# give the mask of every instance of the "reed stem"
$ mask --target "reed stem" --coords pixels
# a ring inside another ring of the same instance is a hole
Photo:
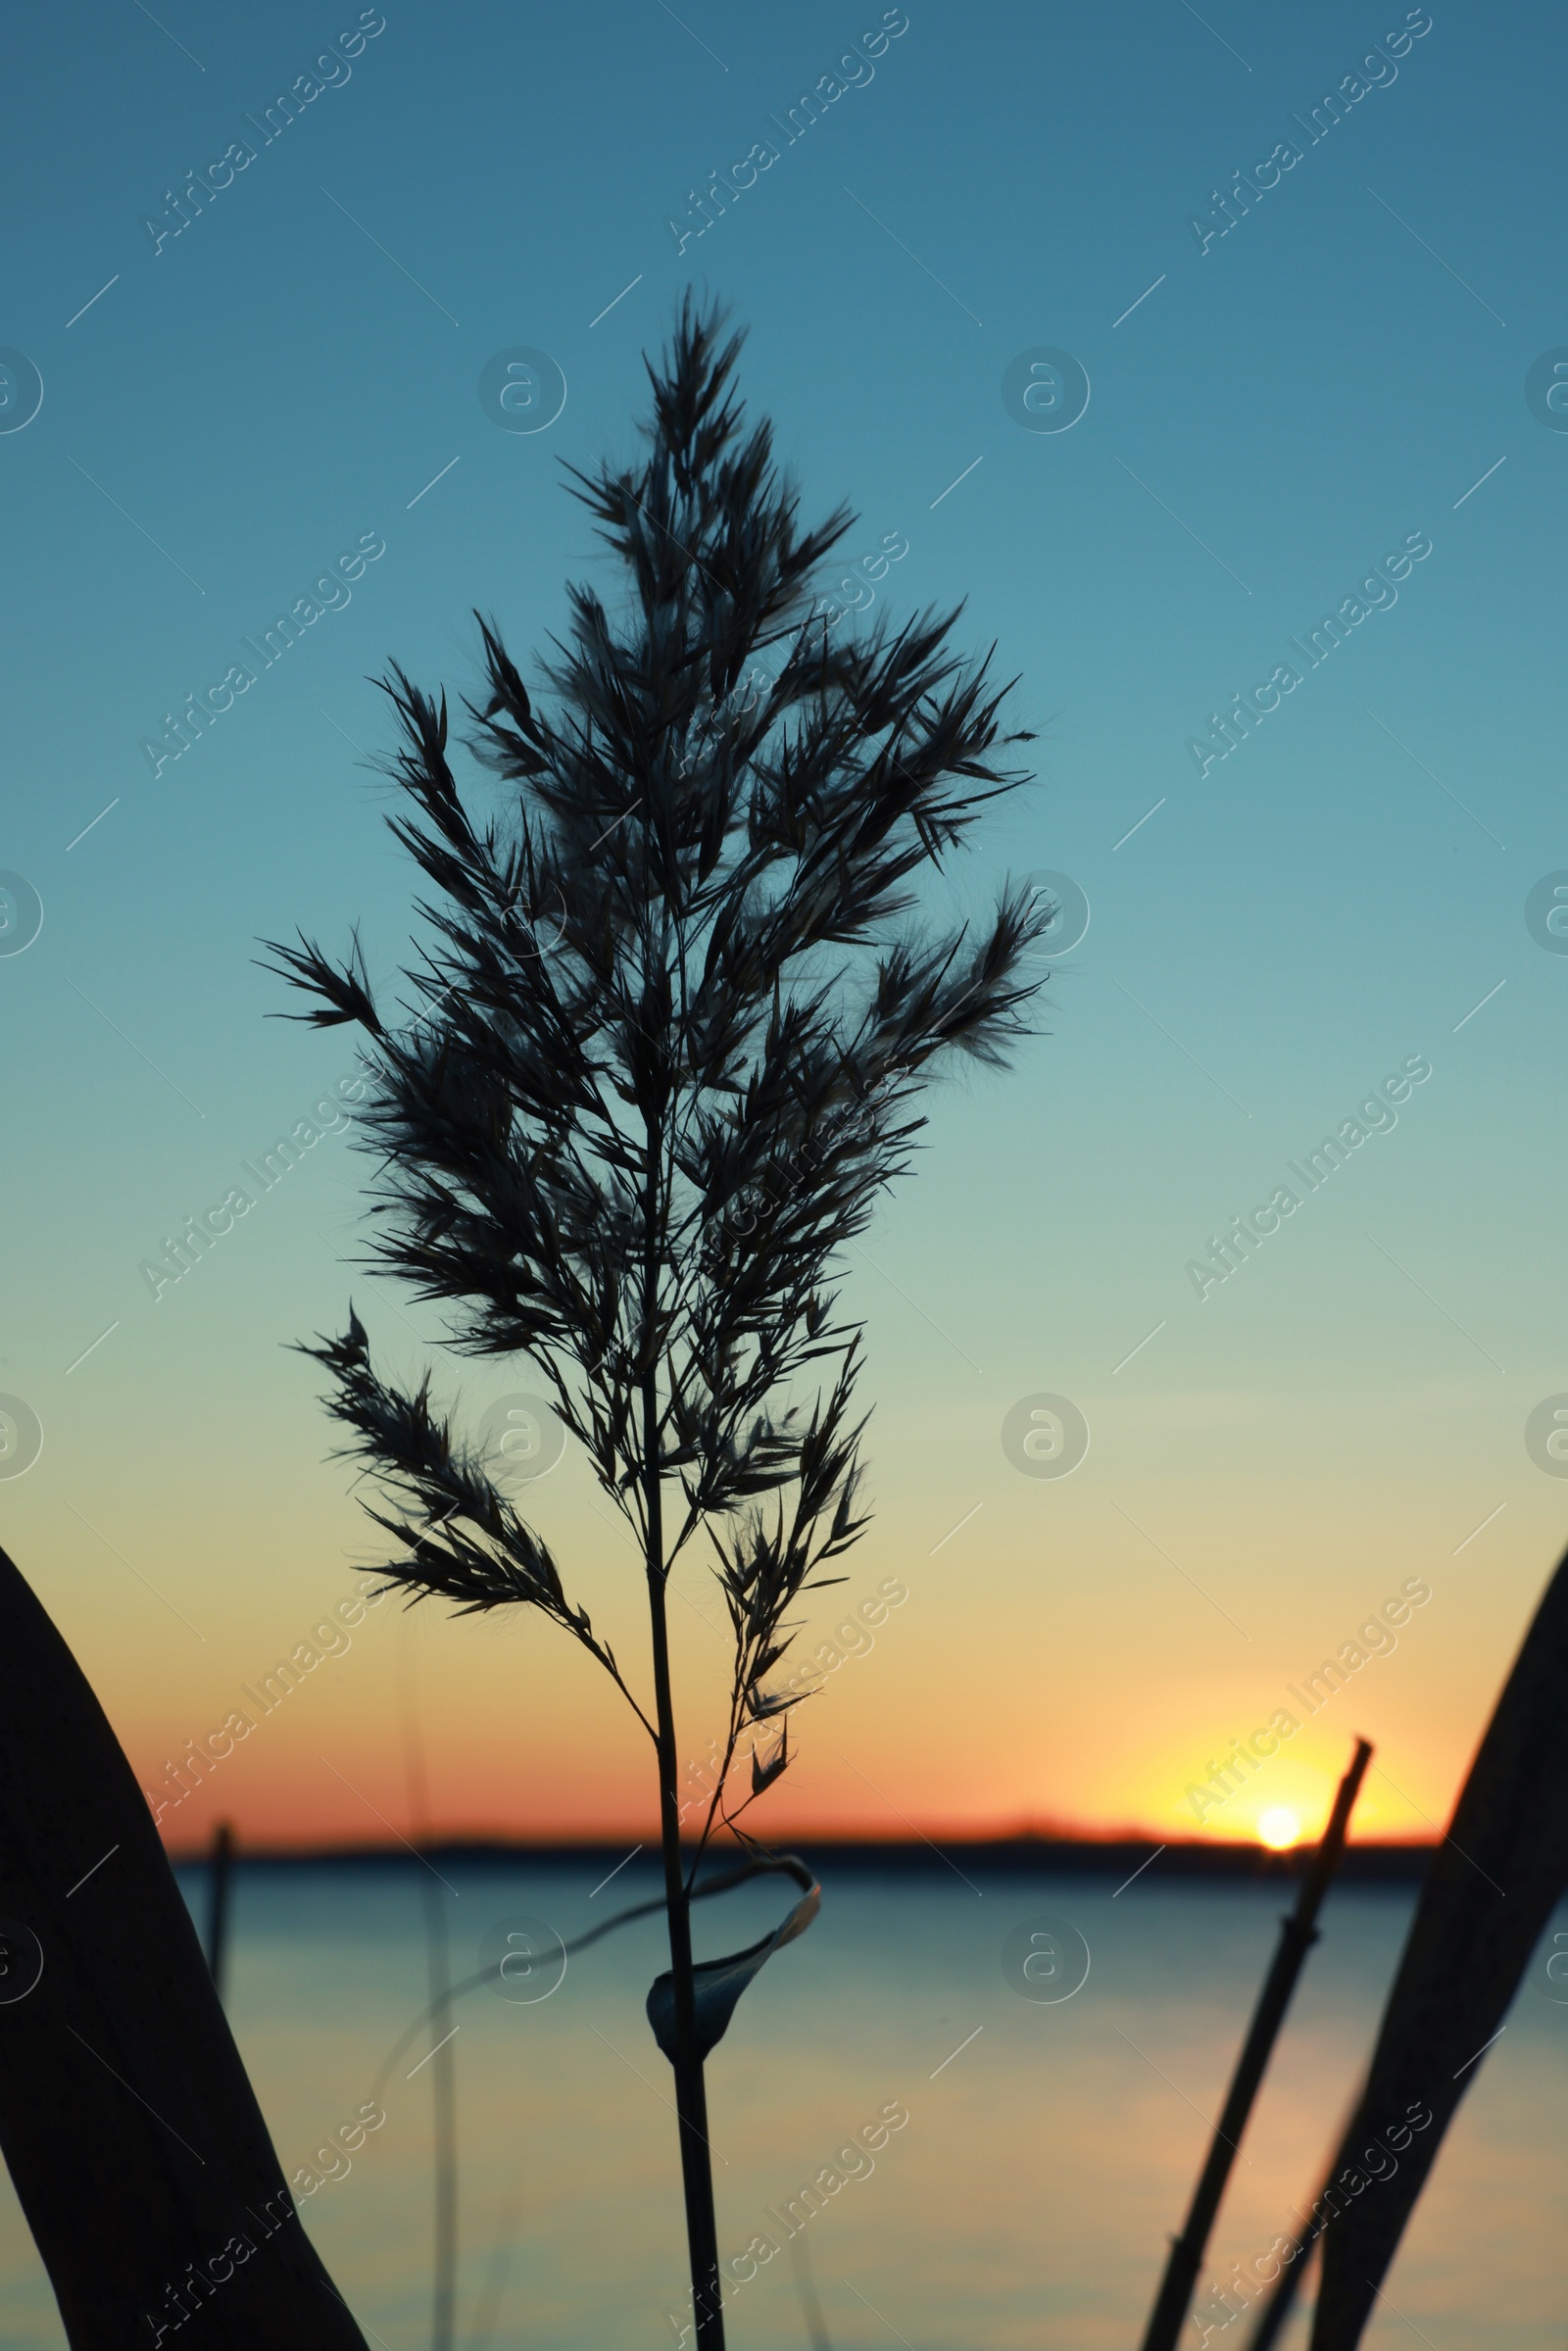
[[[669,1670],[660,1470],[657,1379],[650,1369],[643,1381],[645,1524],[661,1805],[661,1829],[675,2022],[674,2084],[698,2351],[725,2351],[703,2057],[698,2046],[689,1899],[683,1874],[677,1787],[678,1759]]]
[[[1372,1753],[1370,1743],[1358,1739],[1353,1759],[1340,1786],[1328,1827],[1302,1881],[1295,1913],[1281,1921],[1281,1938],[1261,1991],[1181,2234],[1172,2241],[1164,2275],[1143,2341],[1142,2351],[1173,2351],[1202,2264],[1211,2229],[1248,2121],[1306,1954],[1317,1937],[1316,1917],[1343,1853],[1350,1815]]]

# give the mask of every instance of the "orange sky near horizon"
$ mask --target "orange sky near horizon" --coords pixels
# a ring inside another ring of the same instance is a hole
[[[820,1687],[795,1714],[790,1770],[748,1818],[771,1842],[821,1837],[960,1840],[1033,1833],[1253,1840],[1265,1810],[1292,1809],[1308,1838],[1320,1830],[1357,1734],[1377,1745],[1351,1836],[1426,1838],[1442,1827],[1552,1552],[1549,1516],[1491,1529],[1498,1559],[1484,1609],[1433,1564],[1441,1499],[1406,1524],[1389,1496],[1362,1498],[1358,1559],[1334,1584],[1359,1587],[1359,1605],[1327,1595],[1306,1638],[1298,1596],[1338,1504],[1303,1483],[1282,1510],[1279,1481],[1167,1479],[1159,1495],[1118,1479],[1115,1500],[1086,1473],[1044,1487],[984,1459],[983,1438],[958,1457],[970,1483],[918,1478],[930,1445],[918,1412],[886,1411],[873,1426],[882,1506],[840,1590],[816,1594],[797,1653]],[[437,1837],[648,1843],[657,1836],[653,1749],[607,1677],[557,1629],[520,1611],[460,1620],[433,1604],[359,1598],[372,1556],[339,1466],[307,1458],[318,1432],[307,1401],[292,1435],[291,1484],[310,1493],[313,1541],[301,1543],[296,1512],[262,1493],[244,1524],[226,1532],[217,1481],[191,1480],[179,1559],[154,1567],[166,1498],[160,1484],[132,1475],[120,1489],[114,1548],[103,1539],[110,1506],[87,1494],[64,1521],[43,1507],[13,1549],[94,1681],[174,1851],[200,1850],[220,1817],[233,1821],[243,1845],[306,1849]],[[641,1574],[584,1470],[568,1460],[540,1491],[532,1511],[637,1689],[646,1690]],[[670,1607],[678,1701],[695,1820],[701,1760],[721,1715],[727,1643],[717,1594],[696,1560],[682,1562]],[[1389,1602],[1409,1611],[1382,1654],[1365,1644],[1346,1683],[1309,1714],[1301,1686]],[[1282,1708],[1300,1726],[1220,1803],[1208,1774]],[[1248,1578],[1248,1559],[1275,1526],[1281,1595],[1272,1603]],[[320,1654],[270,1707],[262,1683],[304,1645]],[[226,1753],[181,1795],[179,1764],[209,1740]],[[410,1776],[410,1751],[422,1752],[429,1804],[422,1814]],[[214,1739],[236,1708],[253,1719],[243,1739]],[[1412,1609],[1397,1594],[1414,1578],[1433,1595]]]
[[[1507,1291],[1502,1377],[1411,1293],[1369,1311],[1354,1217],[1411,1214],[1392,1157],[1363,1170],[1365,1210],[1341,1192],[1275,1255],[1201,1301],[1182,1287],[1182,1251],[1231,1183],[1230,1145],[1187,1097],[1163,1106],[1188,1139],[1145,1172],[1147,1092],[1108,1098],[1091,1041],[1071,1020],[1024,1049],[1016,1073],[936,1092],[927,1153],[850,1255],[844,1302],[865,1325],[869,1532],[802,1615],[802,1662],[889,1578],[908,1592],[797,1712],[790,1769],[750,1817],[769,1838],[1004,1836],[1047,1825],[1084,1834],[1252,1838],[1264,1809],[1291,1808],[1314,1835],[1360,1734],[1377,1747],[1352,1830],[1362,1838],[1439,1834],[1563,1539],[1563,1495],[1521,1442],[1528,1406],[1554,1389],[1566,1279],[1549,1257]],[[431,1375],[470,1427],[503,1396],[539,1386],[528,1366],[456,1363],[430,1312],[347,1264],[363,1237],[360,1164],[332,1136],[229,1247],[154,1303],[146,1298],[74,1373],[37,1463],[0,1488],[0,1536],[76,1651],[146,1788],[225,1721],[378,1557],[295,1335],[340,1328],[351,1296],[388,1375]],[[610,1681],[562,1632],[519,1611],[467,1620],[384,1600],[161,1820],[172,1847],[201,1845],[221,1814],[246,1843],[306,1848],[415,1836],[648,1841],[656,1822],[652,1750]],[[525,1506],[637,1690],[647,1693],[645,1598],[639,1559],[571,1447]],[[681,1750],[695,1765],[723,1717],[729,1643],[719,1597],[695,1544],[677,1568],[670,1607]],[[1008,1413],[1043,1390],[1072,1397],[1092,1435],[1070,1477],[1022,1476],[1002,1442]],[[1423,1099],[1429,1170],[1454,1164],[1494,1126],[1484,1055],[1469,1083]],[[1201,1818],[1188,1793],[1283,1708],[1300,1729]],[[1348,1648],[1362,1660],[1310,1714],[1289,1693]],[[1412,1579],[1433,1595],[1374,1647],[1362,1633]],[[428,1814],[414,1801],[405,1755],[411,1702],[426,1764]],[[341,1050],[289,1035],[289,1052],[334,1075]],[[1060,1153],[1054,1137],[1099,1123],[1094,1151]],[[1465,1319],[1494,1328],[1451,1272],[1447,1288]],[[1402,1245],[1425,1265],[1432,1233]]]

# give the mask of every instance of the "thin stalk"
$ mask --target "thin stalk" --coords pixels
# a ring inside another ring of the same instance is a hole
[[[521,2198],[514,2198],[505,2217],[502,2234],[492,2249],[484,2281],[476,2301],[472,2326],[466,2351],[488,2351],[495,2329],[512,2265],[518,2230]]]
[[[423,1886],[431,2020],[438,2040],[430,2066],[434,2114],[434,2257],[432,2290],[431,2351],[452,2351],[455,2338],[458,2254],[458,2168],[455,2045],[450,2037],[451,1983],[448,1927],[441,1886],[432,1872],[426,1872]]]
[[[717,2244],[703,2060],[698,2050],[689,1899],[683,1877],[676,1789],[676,1750],[670,1692],[663,1583],[650,1566],[649,1586],[661,1778],[661,1824],[675,2021],[674,2077],[697,2339],[701,2351],[725,2351],[719,2292]]]
[[[646,1213],[644,1369],[642,1378],[644,1519],[660,1783],[661,1830],[675,2022],[674,2083],[698,2351],[725,2351],[703,2059],[698,2046],[689,1896],[683,1874],[677,1783],[678,1757],[669,1670],[662,1502],[660,1411],[654,1336],[658,1278],[657,1178],[651,1150]]]
[[[208,1964],[220,2000],[223,1998],[232,1856],[234,1841],[232,1828],[226,1821],[216,1826],[210,1866],[207,1951]]]
[[[453,2351],[456,2327],[459,2230],[456,2052],[451,2022],[452,1990],[448,1919],[442,1897],[442,1883],[420,1849],[432,1839],[428,1788],[416,1690],[416,1651],[405,1647],[402,1695],[405,1768],[411,1822],[425,1874],[421,1882],[427,1967],[428,2014],[436,2041],[430,2064],[433,2115],[433,2254],[430,2351]]]
[[[789,2239],[791,2255],[795,2270],[797,2290],[811,2351],[833,2351],[812,2271],[808,2242],[802,2234],[795,2234]]]
[[[1173,2351],[1200,2270],[1213,2224],[1242,2136],[1307,1952],[1317,1937],[1315,1920],[1343,1852],[1349,1818],[1373,1749],[1367,1741],[1358,1739],[1353,1759],[1340,1786],[1327,1830],[1304,1876],[1295,1913],[1281,1922],[1281,1939],[1259,1997],[1219,2122],[1181,2234],[1173,2240],[1165,2271],[1143,2342],[1143,2351]]]

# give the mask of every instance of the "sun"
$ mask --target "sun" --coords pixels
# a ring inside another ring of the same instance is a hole
[[[1293,1846],[1299,1837],[1301,1824],[1298,1815],[1287,1807],[1272,1807],[1261,1814],[1257,1823],[1258,1833],[1263,1843],[1272,1850],[1283,1851]]]

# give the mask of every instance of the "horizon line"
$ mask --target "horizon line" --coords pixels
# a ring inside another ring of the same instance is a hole
[[[951,1836],[939,1847],[921,1834],[897,1837],[808,1832],[776,1839],[779,1851],[798,1845],[827,1853],[918,1858],[924,1867],[945,1860],[945,1845],[976,1859],[990,1854],[1025,1857],[1032,1853],[1116,1856],[1145,1851],[1209,1858],[1230,1855],[1285,1865],[1316,1851],[1319,1840],[1306,1837],[1282,1849],[1246,1837],[1166,1837],[1162,1839],[1147,1832],[1077,1832],[1023,1830],[1003,1834]],[[534,1859],[598,1858],[626,1851],[627,1862],[647,1857],[657,1866],[658,1846],[621,1835],[515,1837],[445,1833],[411,1845],[405,1839],[244,1842],[234,1837],[233,1860],[319,1862],[418,1858],[423,1854]],[[1396,1836],[1348,1838],[1345,1852],[1376,1856],[1430,1854],[1445,1840],[1441,1836]],[[165,1848],[172,1867],[205,1864],[212,1858],[212,1838],[205,1843]],[[735,1843],[711,1840],[709,1849],[716,1858],[735,1855]],[[696,1850],[696,1838],[683,1843],[684,1852]]]

